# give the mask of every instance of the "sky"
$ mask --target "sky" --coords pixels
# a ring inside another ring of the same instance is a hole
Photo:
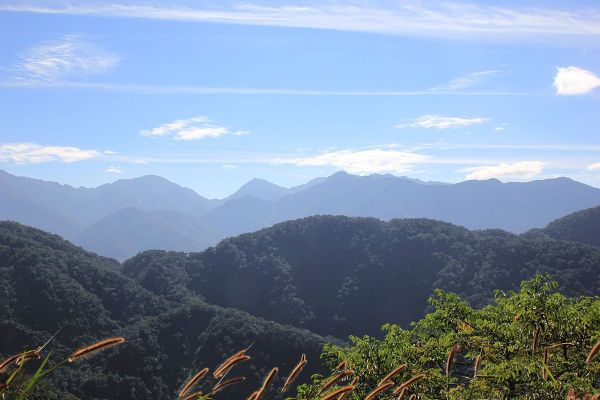
[[[186,1],[0,0],[0,168],[14,174],[86,187],[144,175],[160,175],[210,198],[224,198],[252,178],[261,178],[288,187],[341,170],[360,175],[377,173],[448,182],[495,178],[504,181],[525,181],[565,176],[600,188],[600,5],[595,1],[328,1]]]

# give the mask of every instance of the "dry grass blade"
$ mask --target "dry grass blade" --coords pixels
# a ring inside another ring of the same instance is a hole
[[[473,379],[475,379],[476,378],[480,368],[482,359],[482,355],[480,354],[476,357],[475,362],[474,368]]]
[[[349,385],[340,388],[325,396],[320,400],[331,400],[338,397],[339,396],[350,392],[354,390],[355,386],[351,385]]]
[[[448,353],[446,364],[445,371],[446,376],[449,376],[451,372],[452,366],[457,353],[460,351],[460,346],[456,343],[450,350]]]
[[[354,374],[354,371],[350,370],[344,370],[334,375],[321,387],[321,388],[318,394],[320,394],[324,392],[331,387],[337,383],[337,382],[346,377]]]
[[[204,377],[208,372],[209,370],[208,368],[204,368],[192,376],[186,383],[179,393],[179,397],[181,398],[185,396],[190,390],[192,387],[196,385],[198,381]]]
[[[412,384],[424,378],[426,374],[418,374],[407,381],[401,384],[393,393],[394,395],[398,394],[405,388],[406,388]]]
[[[381,385],[376,388],[367,395],[364,400],[371,400],[376,398],[381,393],[395,385],[395,383],[390,381],[388,381]]]
[[[213,390],[211,392],[213,395],[226,388],[227,387],[237,383],[245,381],[246,378],[242,376],[239,377],[231,378],[225,381],[221,382],[214,386]]]
[[[292,370],[286,379],[283,387],[281,391],[281,393],[285,393],[293,383],[304,367],[307,363],[306,357],[303,353],[300,360]]]
[[[543,361],[542,374],[542,378],[545,382],[548,378],[548,370],[547,372],[548,364],[548,348],[545,348],[543,354]]]
[[[532,352],[536,352],[538,347],[539,339],[541,331],[541,327],[538,325],[536,328],[533,338],[532,345]]]
[[[125,339],[122,337],[116,337],[112,338],[108,338],[97,342],[82,348],[76,351],[70,355],[67,359],[69,363],[73,362],[82,357],[89,355],[98,351],[104,350],[110,347],[115,345],[124,343]]]
[[[600,340],[590,351],[586,359],[586,364],[590,364],[591,363],[593,359],[600,350]]]
[[[393,370],[389,373],[383,378],[382,378],[378,384],[378,386],[380,386],[388,381],[400,372],[406,368],[407,368],[407,364],[403,364]]]

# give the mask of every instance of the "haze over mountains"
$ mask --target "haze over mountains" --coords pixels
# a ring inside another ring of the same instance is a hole
[[[211,200],[158,176],[150,176],[121,180],[94,188],[81,188],[12,175],[0,170],[0,219],[16,221],[58,234],[97,253],[123,260],[143,250],[152,249],[199,251],[226,237],[256,230],[287,220],[322,214],[371,217],[387,220],[395,218],[429,218],[453,223],[471,229],[497,228],[516,233],[543,227],[555,219],[576,211],[600,205],[600,189],[565,178],[560,178],[521,183],[503,183],[497,180],[469,181],[453,184],[426,182],[389,175],[356,176],[341,172],[326,178],[315,179],[306,184],[292,188],[285,188],[260,179],[252,180],[226,199]]]

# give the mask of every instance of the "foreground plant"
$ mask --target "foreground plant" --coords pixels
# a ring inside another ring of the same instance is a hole
[[[440,399],[600,399],[600,299],[591,297],[567,298],[556,292],[557,284],[548,278],[539,276],[523,283],[519,292],[496,292],[495,303],[480,309],[474,309],[456,295],[437,290],[430,301],[435,310],[406,330],[392,324],[383,326],[385,337],[381,340],[370,337],[351,337],[352,347],[326,345],[322,356],[332,371],[330,377],[313,376],[312,383],[299,387],[297,400],[320,400],[326,398],[355,400],[372,399]],[[347,377],[328,385],[340,373],[336,369],[341,362],[359,378],[352,386]]]
[[[70,364],[116,345],[124,343],[126,340],[120,337],[107,338],[76,350],[66,358],[47,370],[46,367],[52,352],[48,352],[33,374],[28,373],[26,367],[29,362],[41,358],[42,354],[46,347],[56,335],[56,334],[43,345],[34,350],[30,350],[10,356],[0,363],[0,373],[7,373],[9,376],[5,382],[0,384],[0,397],[7,400],[11,399],[22,400],[27,399],[36,384],[44,377],[66,364]]]

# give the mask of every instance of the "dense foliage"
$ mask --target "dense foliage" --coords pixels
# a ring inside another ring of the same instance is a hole
[[[474,305],[482,305],[492,300],[494,289],[517,289],[520,282],[537,274],[550,274],[558,280],[561,292],[570,295],[600,295],[600,250],[578,244],[552,240],[532,240],[498,230],[472,231],[450,224],[424,219],[382,221],[368,218],[321,216],[285,222],[271,228],[225,240],[218,245],[203,252],[190,254],[156,251],[145,252],[124,263],[123,271],[151,292],[177,302],[190,293],[203,296],[210,303],[240,309],[267,319],[307,328],[320,334],[346,337],[351,334],[376,334],[382,324],[392,322],[404,325],[422,317],[428,306],[427,299],[434,289],[439,288],[459,294]]]
[[[322,387],[333,378],[314,375],[312,384],[300,387],[298,399],[319,399],[349,383],[355,376],[359,381],[348,400],[361,400],[379,385],[389,372],[406,363],[406,367],[391,379],[396,384],[384,392],[378,399],[396,399],[399,395],[392,396],[393,390],[413,377],[423,374],[424,378],[408,386],[404,399],[415,393],[418,399],[563,399],[572,388],[578,396],[600,394],[600,355],[587,360],[591,350],[600,339],[600,297],[568,298],[556,292],[556,283],[539,276],[522,284],[519,292],[506,292],[496,291],[494,303],[480,309],[474,309],[458,296],[438,290],[430,301],[435,310],[406,329],[390,324],[383,326],[386,336],[381,340],[371,337],[351,337],[352,347],[326,345],[323,356],[334,375],[336,366],[342,361],[345,369],[354,373],[323,392]],[[453,348],[458,351],[449,354]]]
[[[252,350],[253,364],[240,369],[249,379],[227,393],[243,395],[255,386],[269,367],[276,365],[283,369],[290,368],[302,352],[313,360],[317,358],[325,339],[306,331],[263,320],[240,311],[209,305],[197,297],[183,295],[175,302],[150,292],[120,273],[118,263],[86,252],[55,236],[17,224],[2,222],[0,226],[0,359],[42,345],[57,331],[62,329],[51,345],[52,355],[48,365],[65,358],[72,350],[105,337],[120,336],[127,338],[127,343],[81,363],[59,369],[48,384],[52,384],[57,392],[64,391],[83,399],[140,400],[171,398],[185,378],[201,367],[212,367],[234,352],[253,343]],[[46,388],[40,399],[70,398],[63,394],[51,394]],[[30,374],[38,367],[33,361]]]
[[[577,242],[588,244],[593,246],[600,247],[600,207],[586,209],[555,220],[542,230],[547,235],[552,238],[562,240]]]

